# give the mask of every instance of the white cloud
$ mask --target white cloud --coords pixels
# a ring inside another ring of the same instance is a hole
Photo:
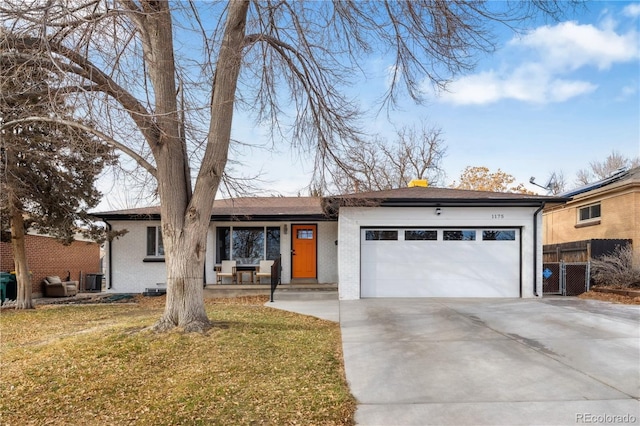
[[[503,76],[491,71],[462,78],[451,85],[448,92],[439,93],[439,99],[444,102],[459,105],[478,105],[494,103],[504,99],[508,99],[537,104],[563,102],[574,97],[593,92],[597,89],[597,85],[584,81],[553,78],[548,74],[530,75],[525,69],[520,69],[509,76]]]
[[[512,40],[508,46],[516,51],[510,58],[511,63],[507,63],[499,70],[486,71],[460,78],[449,85],[447,92],[439,93],[439,101],[459,105],[488,104],[508,99],[537,104],[564,102],[576,97],[594,92],[599,85],[580,78],[573,74],[579,69],[589,67],[607,71],[615,64],[636,61],[640,58],[640,51],[638,33],[635,29],[622,33],[616,33],[615,26],[610,22],[601,28],[586,24],[582,25],[575,22],[564,22],[556,25],[539,27],[522,38]],[[528,58],[519,64],[513,62],[513,58]]]
[[[440,98],[445,101],[455,104],[484,104],[496,102],[502,97],[501,92],[501,84],[497,75],[491,71],[462,78],[449,86],[449,91],[440,94]]]
[[[636,3],[626,6],[623,10],[623,14],[630,17],[636,17],[640,16],[640,4]]]
[[[589,82],[581,81],[574,81],[557,79],[552,81],[551,81],[548,87],[548,99],[553,102],[564,102],[574,97],[592,92],[596,90],[597,86]]]
[[[574,22],[564,22],[557,25],[540,27],[518,40],[512,41],[512,44],[531,48],[533,53],[537,53],[546,64],[554,69],[561,70],[574,70],[587,65],[595,66],[601,69],[607,69],[614,63],[627,62],[639,58],[639,44],[637,31],[630,31],[625,34],[617,34],[608,24],[606,29],[600,29],[590,25],[581,25]]]
[[[638,85],[635,81],[633,83],[623,87],[620,91],[620,93],[616,98],[617,101],[622,101],[631,97],[635,95],[638,91]]]

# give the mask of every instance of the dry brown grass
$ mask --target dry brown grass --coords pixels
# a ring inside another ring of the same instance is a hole
[[[156,334],[145,329],[158,319],[164,306],[164,297],[137,298],[136,303],[40,306],[34,311],[3,310],[0,319],[2,338],[0,349],[0,412],[2,425],[84,425],[271,424],[318,424],[329,425],[352,424],[355,402],[349,391],[344,377],[339,326],[332,322],[263,307],[264,297],[207,300],[208,315],[217,325],[205,334],[170,333]]]

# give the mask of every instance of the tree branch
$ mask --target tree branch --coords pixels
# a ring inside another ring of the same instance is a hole
[[[56,95],[60,94],[64,95],[73,93],[82,92],[101,91],[100,87],[96,85],[84,85],[80,86],[65,86],[46,91],[39,91],[25,92],[17,94],[4,94],[0,95],[3,101],[9,103],[32,99],[36,99],[42,96],[51,94],[51,92],[55,92]]]
[[[52,67],[61,68],[96,84],[102,92],[110,96],[120,103],[132,118],[151,147],[157,144],[160,132],[152,116],[136,98],[102,71],[90,61],[76,52],[58,43],[48,40],[44,47],[44,40],[33,37],[16,37],[10,34],[0,44],[2,48],[23,50],[37,52],[45,48],[60,56],[69,60],[73,65],[58,63],[52,58],[45,58],[35,55],[39,62],[45,61],[50,62]],[[7,56],[6,52],[3,56]]]
[[[10,121],[2,124],[0,127],[2,129],[22,123],[31,122],[46,122],[62,124],[82,130],[93,134],[103,140],[110,145],[128,155],[138,163],[142,167],[153,176],[157,178],[157,172],[156,168],[141,156],[130,148],[107,135],[95,129],[77,122],[47,117],[38,117],[34,116]]]

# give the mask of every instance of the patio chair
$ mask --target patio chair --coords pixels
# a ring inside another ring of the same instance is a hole
[[[256,272],[256,280],[259,285],[261,282],[261,278],[266,277],[270,278],[271,276],[271,269],[275,261],[271,260],[261,260]]]
[[[47,297],[68,297],[75,296],[78,291],[78,281],[62,281],[59,276],[48,276],[43,279],[44,285],[44,295]]]
[[[236,280],[236,260],[223,260],[220,266],[216,266],[216,275],[218,284],[222,284],[223,278],[231,278],[231,282],[234,283]]]

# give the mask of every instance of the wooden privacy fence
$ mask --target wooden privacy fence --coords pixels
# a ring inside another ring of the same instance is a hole
[[[597,259],[603,255],[613,253],[617,247],[625,247],[633,242],[629,239],[592,239],[556,244],[547,244],[543,246],[543,262],[587,262],[593,259]]]

